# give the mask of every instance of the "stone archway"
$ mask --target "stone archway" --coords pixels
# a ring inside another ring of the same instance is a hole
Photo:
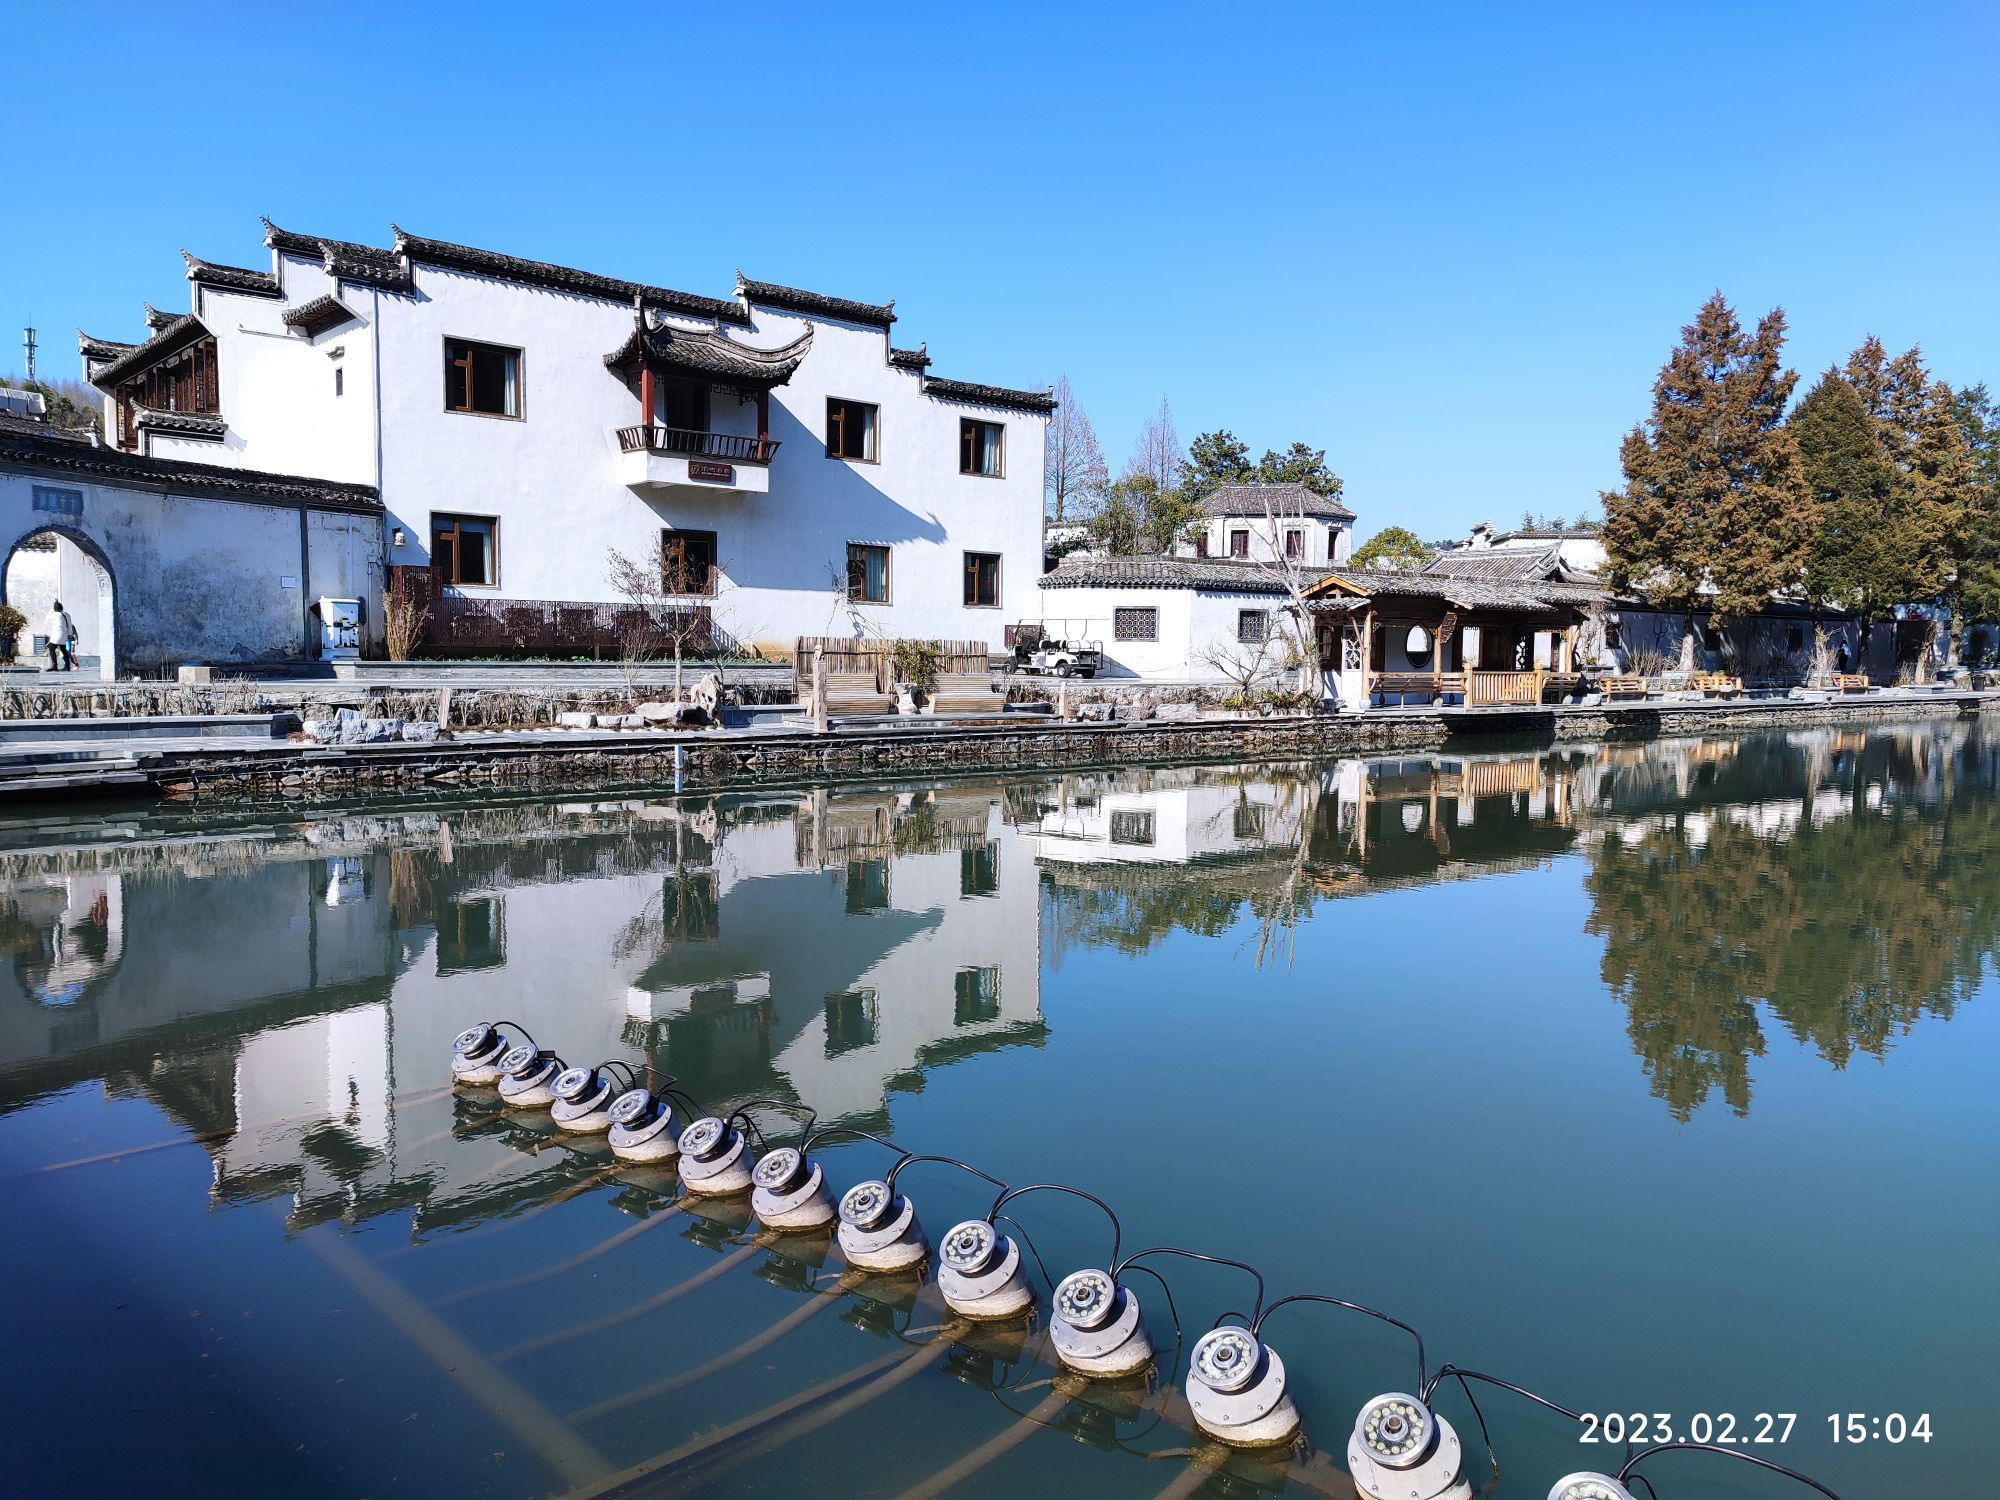
[[[117,588],[114,570],[99,543],[78,529],[63,524],[42,524],[16,537],[0,563],[0,601],[17,607],[29,618],[17,648],[17,659],[25,663],[33,659],[34,638],[45,633],[44,620],[54,602],[60,598],[78,630],[79,680],[116,681],[118,652],[116,610]],[[45,653],[38,660],[46,670]]]

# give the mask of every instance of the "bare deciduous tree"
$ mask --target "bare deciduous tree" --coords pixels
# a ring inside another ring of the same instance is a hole
[[[670,546],[668,533],[662,531],[642,558],[630,558],[615,548],[608,549],[608,579],[614,591],[631,605],[623,624],[621,650],[629,674],[640,664],[670,655],[674,665],[673,687],[676,701],[684,701],[683,682],[685,658],[712,656],[717,638],[716,599],[725,585],[720,560],[709,570],[716,594],[707,593],[710,579],[692,577],[693,566],[683,552]]]
[[[1125,477],[1142,477],[1150,481],[1156,494],[1164,496],[1175,489],[1187,458],[1179,442],[1169,401],[1164,395],[1157,412],[1144,426],[1123,471]]]
[[[1103,496],[1109,477],[1102,451],[1090,421],[1076,401],[1066,375],[1058,381],[1053,394],[1057,404],[1045,434],[1045,485],[1049,516],[1055,523],[1088,519]]]

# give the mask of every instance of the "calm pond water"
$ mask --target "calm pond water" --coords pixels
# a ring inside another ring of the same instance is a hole
[[[709,1106],[771,1097],[1015,1182],[1066,1181],[1111,1201],[1127,1248],[1169,1243],[1254,1261],[1274,1295],[1311,1290],[1374,1304],[1422,1330],[1430,1358],[1497,1374],[1590,1413],[1654,1413],[1752,1437],[1759,1413],[1795,1414],[1788,1441],[1751,1449],[1856,1497],[1985,1494],[2000,1463],[1991,1348],[2000,1329],[1996,949],[2000,947],[2000,734],[1963,723],[1612,747],[596,798],[385,801],[320,811],[133,812],[0,826],[0,1255],[10,1290],[0,1492],[583,1495],[664,1458],[620,1493],[965,1496],[1343,1495],[1346,1439],[1363,1400],[1417,1381],[1412,1349],[1395,1329],[1327,1307],[1287,1306],[1263,1330],[1290,1368],[1312,1454],[1191,1476],[1181,1400],[1097,1397],[1053,1376],[1041,1326],[940,1344],[937,1290],[855,1285],[825,1240],[761,1238],[744,1205],[688,1206],[671,1170],[614,1167],[605,1147],[446,1088],[452,1035],[479,1018],[511,1018],[571,1062],[655,1063]],[[1509,1500],[1540,1500],[1560,1473],[1618,1466],[1623,1451],[1490,1386],[1479,1397]],[[1041,1193],[1008,1205],[1051,1274],[1108,1260],[1108,1225],[1084,1201]],[[1673,1452],[1643,1466],[1663,1500],[1807,1494],[1744,1464]],[[1240,1272],[1164,1261],[1187,1340],[1252,1295]],[[977,1179],[932,1163],[903,1177],[933,1237],[992,1201]],[[1833,1443],[1832,1413],[1927,1420],[1928,1441]],[[890,1153],[855,1136],[815,1149],[836,1189],[883,1172]],[[1490,1474],[1477,1419],[1452,1384],[1437,1403],[1464,1436],[1474,1485]],[[1163,1348],[1174,1327],[1156,1283],[1133,1282]]]

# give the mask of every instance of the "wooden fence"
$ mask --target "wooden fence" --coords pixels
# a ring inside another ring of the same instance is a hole
[[[684,652],[696,658],[739,653],[741,645],[715,625],[708,606],[692,605],[676,613],[670,630],[633,604],[524,600],[470,595],[440,582],[428,567],[391,568],[390,572],[412,602],[428,611],[420,643],[422,655],[452,659],[513,656],[606,660],[671,658],[673,634],[680,633]]]
[[[887,639],[843,637],[798,637],[795,652],[795,689],[801,691],[809,687],[814,650],[822,651],[828,675],[839,673],[872,673],[878,691],[886,691],[891,679],[890,659],[895,642]],[[936,647],[942,655],[937,668],[940,673],[985,673],[990,667],[991,649],[986,642],[933,640],[914,643]]]

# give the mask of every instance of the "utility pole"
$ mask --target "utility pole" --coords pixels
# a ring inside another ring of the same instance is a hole
[[[37,346],[35,329],[31,326],[24,329],[24,346],[26,357],[26,380],[32,383],[36,377],[36,356]]]

